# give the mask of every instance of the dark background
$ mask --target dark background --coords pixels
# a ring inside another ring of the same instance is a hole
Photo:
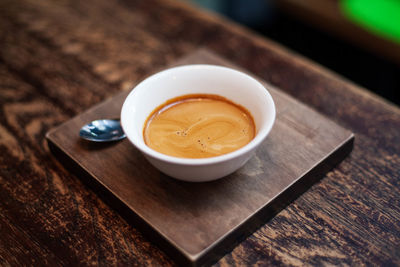
[[[192,0],[195,5],[208,9],[221,14],[241,24],[246,26],[259,33],[313,60],[377,94],[394,103],[400,106],[400,66],[383,58],[376,54],[371,53],[358,46],[352,44],[327,32],[325,32],[303,22],[287,14],[278,8],[274,1],[260,0],[252,0],[248,1],[238,0]]]

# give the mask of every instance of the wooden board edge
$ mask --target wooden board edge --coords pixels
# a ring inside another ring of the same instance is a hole
[[[341,128],[349,133],[348,138],[340,145],[306,173],[299,177],[296,181],[280,194],[266,205],[259,210],[249,219],[242,223],[198,254],[194,255],[188,253],[176,246],[143,219],[132,211],[124,202],[109,191],[82,166],[73,160],[67,152],[63,151],[53,135],[57,132],[57,129],[76,117],[81,115],[79,114],[60,125],[49,130],[45,136],[50,150],[66,169],[70,170],[89,188],[95,193],[110,207],[118,212],[127,222],[131,223],[145,236],[155,245],[161,249],[177,263],[184,266],[200,266],[214,263],[244,240],[272,218],[290,203],[300,196],[323,177],[326,173],[342,161],[352,151],[354,140],[354,134],[337,124]],[[238,66],[233,65],[232,63],[209,50],[205,49],[199,49],[194,53],[187,55],[168,67],[173,67],[185,64],[192,58],[196,58],[199,54],[217,64],[233,68],[247,73],[261,82],[285,98],[304,106],[326,119],[331,120],[307,105],[301,102],[275,87],[264,81]],[[121,91],[115,95],[93,106],[85,112],[95,109],[116,98],[128,95],[129,91]]]
[[[139,216],[132,211],[125,203],[106,188],[86,170],[59,147],[57,143],[53,140],[51,130],[46,135],[47,144],[51,152],[63,166],[80,180],[82,181],[85,186],[93,192],[107,205],[114,210],[127,222],[136,228],[154,245],[163,251],[178,264],[184,266],[197,266],[195,261],[192,256],[186,253],[179,248],[170,243],[166,238]]]
[[[50,150],[64,167],[71,171],[89,188],[96,194],[111,208],[117,211],[128,223],[132,223],[150,242],[158,247],[162,250],[178,264],[184,266],[200,266],[212,264],[216,262],[227,253],[231,251],[240,243],[271,219],[289,204],[299,197],[313,185],[322,179],[326,173],[337,165],[352,151],[354,144],[354,134],[350,134],[346,140],[305,174],[299,178],[285,190],[257,212],[249,219],[245,221],[215,242],[201,253],[196,255],[190,255],[174,245],[136,214],[118,198],[105,188],[83,168],[63,151],[52,138],[52,131],[49,131],[46,135],[48,146]]]
[[[312,168],[297,179],[294,183],[290,185],[266,205],[259,210],[249,219],[243,222],[209,247],[200,255],[197,257],[195,262],[197,266],[212,264],[219,260],[222,256],[231,251],[239,244],[274,217],[289,204],[298,198],[320,180],[331,170],[346,158],[347,155],[353,150],[355,136],[352,132],[342,144],[341,144]]]

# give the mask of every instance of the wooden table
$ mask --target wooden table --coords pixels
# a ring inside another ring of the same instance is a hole
[[[200,47],[206,48],[226,58],[285,91],[356,134],[354,150],[341,164],[331,171],[320,181],[215,264],[223,266],[240,265],[321,265],[326,264],[349,265],[400,265],[400,109],[352,83],[269,40],[263,38],[221,18],[199,11],[179,1],[56,1],[25,1],[3,0],[0,4],[0,208],[0,265],[154,265],[174,265],[174,261],[147,239],[131,224],[126,221],[57,161],[49,151],[44,136],[47,131],[92,106],[124,90],[130,90],[133,85],[155,71]]]

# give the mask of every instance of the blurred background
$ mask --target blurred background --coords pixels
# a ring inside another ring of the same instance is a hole
[[[220,14],[261,34],[309,58],[383,97],[394,104],[400,105],[400,0],[243,0],[187,0],[199,8],[207,9]]]

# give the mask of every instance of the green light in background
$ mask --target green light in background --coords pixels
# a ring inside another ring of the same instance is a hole
[[[340,3],[341,8],[345,15],[351,20],[370,31],[380,36],[396,42],[400,44],[400,0],[341,0]]]

